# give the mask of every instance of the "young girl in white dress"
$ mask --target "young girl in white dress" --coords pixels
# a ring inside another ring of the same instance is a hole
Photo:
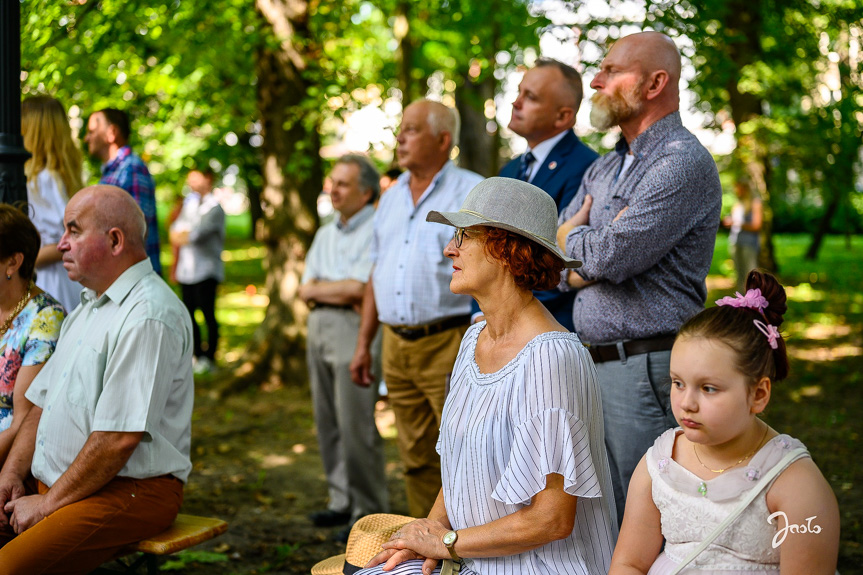
[[[687,322],[681,329],[671,355],[671,400],[674,416],[681,427],[662,434],[638,465],[630,483],[624,519],[609,575],[642,574],[780,574],[833,575],[837,564],[839,533],[838,505],[829,485],[799,440],[776,432],[757,416],[768,406],[772,384],[785,378],[789,368],[784,340],[778,330],[786,310],[785,291],[774,277],[753,270],[747,278],[745,296],[725,297]],[[744,510],[696,555],[695,550],[739,507]],[[746,496],[755,497],[746,505]]]

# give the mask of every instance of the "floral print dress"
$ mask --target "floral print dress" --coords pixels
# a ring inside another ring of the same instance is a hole
[[[0,431],[8,429],[12,423],[13,413],[13,394],[18,372],[21,367],[41,364],[48,360],[54,350],[59,336],[61,324],[65,316],[64,307],[48,293],[41,293],[30,300],[13,321],[8,331],[0,337]]]

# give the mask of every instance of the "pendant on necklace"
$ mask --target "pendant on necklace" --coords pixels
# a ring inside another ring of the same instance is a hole
[[[706,483],[703,481],[699,484],[698,488],[698,492],[703,496],[701,497],[706,497],[707,495],[707,487]]]

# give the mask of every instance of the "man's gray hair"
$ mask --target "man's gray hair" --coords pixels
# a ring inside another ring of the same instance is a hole
[[[358,154],[347,154],[340,157],[335,164],[349,164],[356,165],[359,170],[359,185],[362,190],[367,190],[371,191],[371,197],[368,203],[370,204],[377,200],[380,194],[380,174],[374,164],[365,156]]]
[[[553,67],[558,69],[564,78],[568,88],[575,100],[576,111],[581,104],[583,97],[583,83],[582,78],[578,71],[572,67],[557,60],[543,57],[536,60],[535,68],[548,67]]]
[[[439,135],[442,131],[446,131],[451,135],[450,152],[459,142],[460,120],[459,112],[454,108],[451,108],[439,102],[428,100],[432,105],[428,106],[428,114],[427,121],[432,132],[435,136]]]

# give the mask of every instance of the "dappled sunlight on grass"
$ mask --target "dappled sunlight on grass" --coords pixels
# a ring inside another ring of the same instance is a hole
[[[803,330],[803,337],[812,340],[823,340],[838,337],[843,337],[849,335],[851,332],[851,327],[847,325],[829,325],[818,323],[820,324],[810,325]]]
[[[222,260],[225,262],[238,262],[251,260],[262,259],[265,254],[265,248],[261,246],[253,245],[252,246],[223,250],[222,255]]]
[[[821,396],[823,391],[822,386],[818,385],[814,385],[810,386],[806,386],[791,392],[789,396],[794,402],[799,403],[804,398],[812,398]]]
[[[786,294],[789,300],[800,302],[824,301],[827,297],[826,290],[814,289],[810,283],[801,283],[795,286],[791,285],[785,286]]]
[[[709,275],[706,279],[706,284],[709,291],[730,290],[734,290],[735,286],[735,281],[733,277],[727,277],[719,275]]]
[[[837,346],[809,348],[805,349],[795,348],[788,349],[788,355],[793,358],[809,361],[822,362],[828,362],[850,357],[855,357],[863,355],[863,350],[860,346],[847,344]]]

